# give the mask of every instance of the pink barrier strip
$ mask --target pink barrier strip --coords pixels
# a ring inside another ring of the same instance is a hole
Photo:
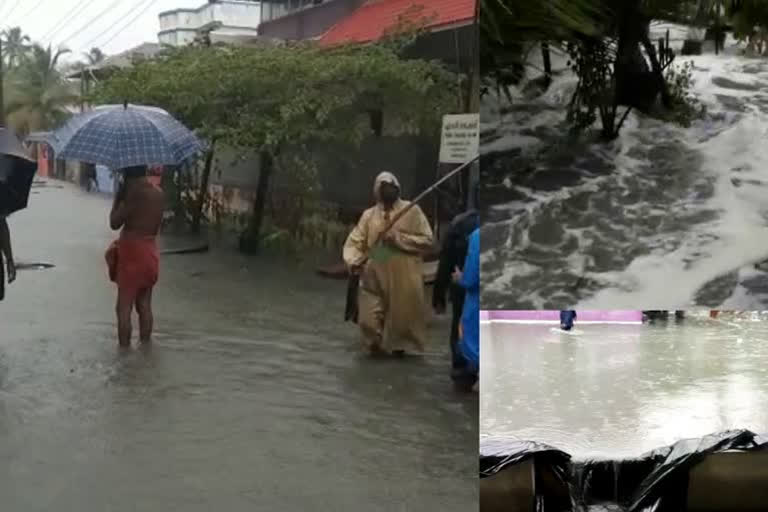
[[[486,320],[497,320],[518,321],[522,323],[527,321],[536,322],[559,322],[559,311],[531,311],[517,310],[513,311],[499,310],[492,311],[481,311],[480,316],[481,321]],[[576,310],[577,314],[577,318],[576,322],[635,323],[642,323],[642,311],[603,310],[597,311],[582,311]]]

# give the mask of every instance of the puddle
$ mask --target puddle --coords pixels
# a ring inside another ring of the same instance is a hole
[[[17,263],[16,267],[17,271],[22,270],[45,270],[55,268],[55,265],[48,263]]]

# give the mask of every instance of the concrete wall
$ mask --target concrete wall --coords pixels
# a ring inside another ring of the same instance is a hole
[[[191,44],[194,40],[196,35],[196,31],[186,30],[175,30],[159,34],[158,37],[160,43],[172,46],[185,46]]]
[[[258,155],[254,152],[246,153],[224,146],[218,145],[214,159],[214,168],[211,175],[211,184],[219,186],[232,187],[247,189],[255,189],[258,184],[260,163]]]
[[[372,192],[373,181],[379,172],[386,170],[398,175],[405,197],[413,197],[434,181],[436,175],[437,143],[423,137],[410,136],[406,137],[373,137],[364,142],[360,149],[336,146],[325,146],[316,150],[315,155],[319,160],[317,180],[321,183],[318,200],[335,204],[354,213],[369,207],[373,201]],[[255,190],[259,176],[259,161],[257,153],[239,155],[237,151],[225,147],[219,149],[215,158],[215,166],[211,176],[211,185],[219,193],[231,198],[233,210],[243,206],[249,211],[251,206],[245,203]],[[273,187],[276,193],[297,190],[298,186],[291,178],[290,171],[278,171],[274,178]]]
[[[325,199],[343,206],[346,210],[359,211],[371,206],[373,199],[373,183],[376,176],[383,171],[389,171],[395,174],[401,183],[403,196],[407,198],[415,196],[436,179],[438,146],[436,142],[426,138],[417,136],[389,137],[370,137],[358,150],[329,146],[322,149],[319,177]]]
[[[321,4],[296,11],[268,21],[270,9],[280,9],[273,4],[264,3],[265,19],[259,27],[259,35],[273,38],[289,40],[299,40],[317,37],[324,33],[340,20],[351,13],[366,1],[364,0],[330,0]]]
[[[471,23],[458,27],[431,32],[419,38],[405,52],[405,57],[442,61],[450,70],[468,72],[478,48],[475,42],[476,32]]]
[[[324,146],[316,148],[315,155],[319,161],[317,176],[320,186],[316,194],[307,194],[305,187],[292,171],[286,167],[278,168],[273,178],[266,206],[267,221],[287,231],[294,243],[309,247],[338,250],[362,211],[373,204],[372,186],[376,175],[383,170],[394,172],[400,180],[406,198],[412,197],[434,181],[436,172],[437,144],[421,137],[375,137],[366,141],[360,149]],[[243,229],[251,217],[259,175],[259,158],[255,153],[236,159],[236,151],[222,147],[211,176],[209,218],[224,229]],[[426,202],[425,213],[431,214],[431,203]]]

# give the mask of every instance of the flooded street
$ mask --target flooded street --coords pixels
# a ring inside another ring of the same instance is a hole
[[[550,444],[573,455],[576,460],[594,457],[617,459],[639,456],[647,451],[669,445],[681,439],[695,438],[729,429],[747,429],[760,433],[768,431],[768,321],[752,319],[701,319],[689,318],[679,323],[671,322],[651,325],[577,325],[573,333],[561,333],[550,325],[511,324],[481,325],[481,437],[502,437]]]
[[[55,264],[51,270],[21,271],[0,306],[0,489],[4,511],[24,511],[247,510],[421,511],[425,510],[466,511],[477,507],[477,397],[455,393],[449,380],[448,319],[433,320],[430,354],[407,361],[373,361],[359,355],[357,328],[342,322],[346,283],[314,277],[311,265],[299,270],[286,264],[244,257],[228,250],[196,255],[162,256],[160,282],[155,295],[156,333],[153,347],[120,354],[115,338],[113,285],[108,282],[102,253],[113,237],[106,226],[110,201],[69,186],[34,189],[29,208],[9,218],[17,261]]]

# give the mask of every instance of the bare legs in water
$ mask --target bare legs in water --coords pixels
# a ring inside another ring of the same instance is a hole
[[[135,295],[121,290],[118,293],[117,308],[116,307],[118,326],[118,338],[120,347],[130,347],[132,334],[132,313],[135,306],[139,319],[139,337],[141,343],[149,343],[151,340],[154,321],[152,307],[152,289],[145,289]]]

